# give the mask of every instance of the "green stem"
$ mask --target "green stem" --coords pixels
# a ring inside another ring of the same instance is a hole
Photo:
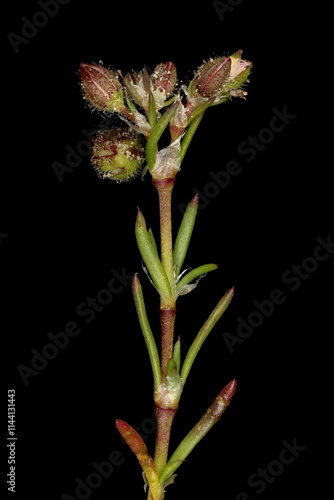
[[[189,146],[192,139],[204,115],[204,111],[192,120],[188,126],[188,127],[184,136],[181,141],[181,151],[180,158],[181,162],[182,162]]]

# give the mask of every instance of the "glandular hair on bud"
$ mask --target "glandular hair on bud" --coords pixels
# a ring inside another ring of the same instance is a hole
[[[128,128],[120,127],[116,127],[106,131],[101,131],[96,137],[93,144],[91,161],[95,169],[99,176],[120,182],[125,181],[129,181],[139,174],[146,158],[144,140],[143,136]]]
[[[84,97],[90,104],[98,109],[105,111],[120,112],[125,109],[124,103],[122,86],[118,79],[117,73],[106,68],[101,65],[82,63],[79,66],[78,73]]]
[[[165,63],[161,63],[156,66],[151,76],[151,79],[153,84],[153,88],[160,90],[165,92],[166,98],[174,91],[177,80],[177,74],[176,65],[170,61]]]
[[[222,86],[229,76],[231,67],[231,62],[230,58],[225,56],[219,58],[211,59],[200,67],[197,71],[194,79],[191,83],[190,88],[190,93],[196,92],[202,96],[202,97],[209,98],[215,97],[219,92]]]

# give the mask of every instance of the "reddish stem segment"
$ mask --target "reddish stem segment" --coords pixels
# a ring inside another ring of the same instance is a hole
[[[169,280],[173,296],[175,286],[174,282],[173,261],[173,251],[172,230],[171,201],[172,193],[175,182],[175,178],[167,178],[169,179],[153,180],[153,184],[157,188],[159,196],[160,216],[161,251],[161,261],[166,274]]]
[[[160,309],[161,340],[161,362],[162,380],[164,380],[166,376],[167,365],[168,361],[172,358],[173,348],[174,326],[176,314],[176,308],[169,309]]]
[[[174,417],[177,409],[169,409],[156,406],[156,416],[157,422],[156,439],[155,456],[154,460],[158,474],[160,474],[164,468],[167,462],[171,428]]]
[[[161,249],[161,262],[169,281],[172,293],[170,297],[161,299],[160,306],[161,346],[161,364],[162,386],[167,387],[166,381],[167,373],[167,363],[172,357],[173,351],[174,326],[176,313],[175,298],[175,284],[173,264],[172,218],[171,215],[171,203],[172,193],[175,182],[175,178],[167,178],[165,179],[153,179],[153,183],[157,190],[159,195],[160,221]],[[156,410],[157,426],[155,456],[155,461],[158,473],[160,473],[166,465],[167,461],[171,427],[174,416],[177,409],[177,405],[168,404],[167,400],[163,401],[156,399]]]

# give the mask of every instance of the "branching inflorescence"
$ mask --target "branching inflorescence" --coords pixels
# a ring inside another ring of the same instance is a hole
[[[232,300],[234,289],[228,290],[218,303],[195,337],[182,363],[180,337],[175,341],[174,328],[177,299],[195,288],[200,277],[217,268],[217,264],[206,264],[191,270],[182,270],[194,226],[198,205],[198,196],[194,196],[187,206],[175,240],[172,237],[172,193],[176,177],[191,141],[207,109],[237,97],[246,98],[247,92],[242,88],[247,81],[253,63],[242,59],[242,50],[228,56],[213,58],[201,65],[188,85],[177,86],[177,71],[174,62],[159,63],[150,75],[146,68],[123,76],[121,71],[113,71],[101,65],[81,63],[78,71],[84,98],[97,110],[118,115],[122,123],[109,130],[101,130],[93,140],[91,161],[99,176],[119,182],[131,180],[139,173],[151,175],[153,184],[159,195],[160,229],[160,242],[158,246],[151,229],[147,228],[144,216],[138,208],[135,226],[136,241],[148,276],[160,297],[161,346],[159,351],[148,318],[142,289],[138,274],[134,275],[132,285],[135,306],[152,367],[157,426],[155,451],[152,457],[140,435],[127,423],[122,420],[116,420],[116,427],[136,456],[142,468],[148,489],[148,500],[164,500],[165,487],[173,481],[177,469],[196,445],[220,418],[230,402],[236,388],[236,379],[229,382],[220,392],[204,415],[169,457],[169,445],[171,428],[184,386],[193,363],[203,343]],[[167,147],[159,149],[159,139],[168,130],[171,140]]]

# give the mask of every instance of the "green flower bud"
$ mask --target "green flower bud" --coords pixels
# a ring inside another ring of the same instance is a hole
[[[140,171],[146,158],[145,151],[145,146],[143,136],[128,128],[116,127],[110,130],[102,131],[97,134],[93,144],[91,161],[99,176],[120,182],[129,180],[135,177]]]

